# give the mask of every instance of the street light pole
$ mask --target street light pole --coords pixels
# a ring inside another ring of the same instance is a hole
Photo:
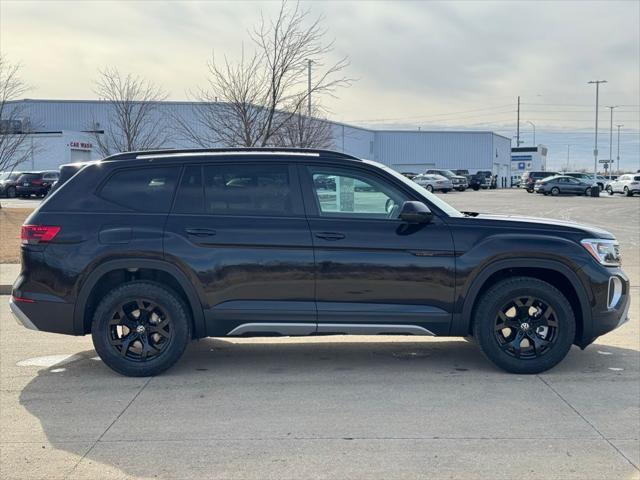
[[[610,131],[609,160],[610,162],[609,167],[609,179],[611,179],[611,172],[613,164],[612,160],[612,139],[613,117],[613,112],[614,108],[617,108],[617,106],[608,106],[606,107],[610,109]]]
[[[567,144],[567,164],[566,171],[570,170],[569,169],[570,163],[570,144]]]
[[[623,124],[618,124],[617,127],[617,172],[619,175],[620,171],[620,163],[619,165],[620,157],[620,128],[624,126]]]
[[[594,81],[589,81],[588,84],[596,84],[596,93],[595,116],[595,135],[594,152],[593,150],[594,158],[594,183],[598,182],[597,181],[598,154],[598,113],[599,91],[599,84],[608,82],[605,80],[596,80]]]
[[[533,128],[533,145],[536,146],[535,135],[536,135],[535,124],[533,122],[529,121],[527,121]]]
[[[312,60],[308,58],[308,116],[310,119],[311,115],[311,66]]]

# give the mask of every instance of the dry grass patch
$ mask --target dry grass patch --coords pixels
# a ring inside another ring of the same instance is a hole
[[[28,216],[32,213],[33,209],[16,209],[2,208],[0,211],[0,263],[20,263],[20,227]]]

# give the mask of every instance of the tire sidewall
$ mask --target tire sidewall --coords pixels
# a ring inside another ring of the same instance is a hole
[[[95,349],[105,364],[118,373],[129,376],[152,376],[164,371],[173,365],[180,357],[184,351],[190,339],[190,321],[183,303],[177,295],[172,291],[152,282],[140,281],[127,284],[116,288],[106,295],[97,308],[94,315],[91,334]],[[144,362],[136,362],[121,356],[109,343],[109,322],[113,311],[124,302],[142,297],[156,303],[167,312],[171,319],[172,334],[169,343],[158,357]]]
[[[486,357],[495,364],[508,372],[524,374],[533,374],[548,370],[561,361],[569,351],[575,337],[575,317],[570,304],[561,292],[551,285],[538,279],[528,278],[519,278],[500,282],[488,290],[481,300],[475,312],[473,334]],[[498,310],[504,306],[510,299],[519,296],[534,296],[542,300],[554,309],[558,317],[558,323],[557,340],[548,352],[540,357],[533,359],[518,359],[513,357],[501,350],[494,336],[494,325]]]

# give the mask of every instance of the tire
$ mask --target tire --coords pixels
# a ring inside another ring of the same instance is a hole
[[[476,185],[475,185],[471,188],[475,191],[479,191],[480,189],[480,187]]]
[[[460,192],[464,192],[466,189],[467,188],[458,188],[457,190]]]
[[[552,196],[556,196],[560,194],[560,191],[558,187],[553,187],[550,192]]]
[[[191,337],[191,320],[182,301],[175,292],[159,284],[146,281],[134,281],[115,288],[108,293],[99,304],[93,317],[91,333],[94,346],[98,354],[105,364],[118,373],[128,376],[154,376],[170,368],[182,355]],[[136,330],[141,325],[147,329],[142,328],[142,333]],[[141,318],[141,310],[146,313]],[[127,324],[133,328],[128,329]]]
[[[590,187],[586,189],[584,193],[585,196],[591,196],[591,189]]]
[[[606,190],[607,190],[607,192],[611,197],[614,193],[613,190],[611,186],[608,186]]]
[[[9,198],[15,198],[16,196],[16,191],[15,187],[11,186],[9,186],[6,191],[6,197]]]
[[[629,197],[632,196],[633,196],[633,194],[626,185],[624,188],[624,194]]]
[[[532,189],[527,189],[526,191],[529,193],[533,193],[535,191]]]
[[[544,281],[530,277],[512,277],[497,283],[482,295],[476,308],[473,320],[473,335],[485,356],[497,366],[511,373],[532,374],[543,372],[555,366],[566,356],[574,340],[576,328],[574,314],[569,302],[558,289]],[[516,317],[522,314],[527,326],[526,330]],[[505,327],[501,329],[496,328],[509,322],[517,328]],[[534,347],[535,343],[530,338],[538,342],[539,351]],[[515,309],[515,316],[510,317],[512,309]],[[537,312],[533,315],[530,314],[532,308]],[[513,300],[520,302],[519,308]],[[526,306],[533,299],[532,306]],[[543,321],[548,325],[542,326]],[[522,348],[526,339],[527,344]]]
[[[427,184],[426,190],[430,192],[433,192],[433,186],[429,184],[428,186]]]
[[[442,193],[446,194],[447,193],[451,190],[448,189],[444,189],[443,188]]]

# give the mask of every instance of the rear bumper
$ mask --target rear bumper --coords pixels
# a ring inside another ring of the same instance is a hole
[[[44,194],[48,192],[49,188],[48,186],[29,186],[27,187],[18,185],[16,187],[16,191],[18,195]]]
[[[12,296],[9,301],[9,307],[12,315],[18,324],[23,326],[28,329],[35,330],[39,330],[33,323],[29,318],[20,308],[16,303]]]

